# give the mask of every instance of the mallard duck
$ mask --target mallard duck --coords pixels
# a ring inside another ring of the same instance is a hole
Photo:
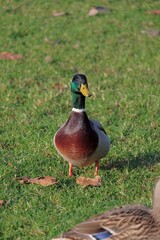
[[[95,162],[95,171],[94,175],[98,175],[99,160],[107,155],[109,151],[110,147],[110,142],[108,137],[103,127],[98,121],[94,120],[90,120],[87,115],[85,109],[85,97],[90,97],[91,95],[89,92],[87,80],[86,76],[82,74],[76,74],[73,78],[71,84],[71,90],[73,107],[69,118],[67,122],[63,125],[60,128],[55,134],[53,142],[54,142],[55,147],[59,153],[63,158],[69,162],[69,176],[72,176],[72,166],[78,166],[83,167],[91,164]]]
[[[142,205],[129,205],[118,208],[111,210],[92,218],[88,219],[88,220],[77,225],[70,230],[65,233],[64,232],[60,238],[53,238],[56,239],[63,240],[67,239],[78,240],[101,240],[105,239],[112,240],[160,240],[160,180],[158,180],[156,184],[153,196],[153,207],[154,208],[150,209]]]

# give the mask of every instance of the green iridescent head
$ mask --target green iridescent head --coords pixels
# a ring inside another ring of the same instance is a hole
[[[82,74],[75,74],[73,78],[71,84],[71,90],[73,103],[73,107],[79,109],[84,109],[85,107],[85,97],[89,97],[92,95],[89,92],[87,80],[86,76]]]

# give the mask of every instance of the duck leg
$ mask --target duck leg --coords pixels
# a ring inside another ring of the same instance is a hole
[[[95,169],[94,176],[97,176],[98,175],[99,165],[99,161],[97,159],[95,162]]]
[[[73,176],[72,175],[72,169],[73,165],[70,163],[69,164],[69,177]]]

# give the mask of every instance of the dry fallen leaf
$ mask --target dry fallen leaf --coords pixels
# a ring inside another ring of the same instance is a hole
[[[101,177],[99,176],[94,177],[93,179],[91,178],[83,177],[81,176],[77,178],[76,183],[83,186],[83,187],[90,186],[98,186],[96,187],[101,186]]]
[[[58,183],[58,182],[55,178],[51,176],[39,177],[35,178],[31,178],[27,176],[23,176],[25,177],[17,177],[16,180],[17,180],[22,184],[30,184],[30,183],[34,184],[38,184],[42,186],[47,186],[52,185]]]
[[[160,15],[160,10],[151,10],[153,11],[148,11],[149,15],[150,14]]]
[[[6,201],[4,200],[0,200],[0,208],[6,204]]]
[[[66,89],[67,88],[66,85],[64,85],[58,82],[56,82],[55,84],[54,82],[53,88],[60,91]]]
[[[109,11],[109,9],[105,7],[99,6],[95,6],[97,7],[92,7],[89,11],[88,16],[94,16],[98,14],[99,13],[108,13]]]
[[[24,57],[20,54],[16,54],[7,52],[4,52],[0,53],[0,59],[5,60],[7,59],[12,60],[16,60],[21,59]]]
[[[146,34],[150,37],[155,37],[160,36],[160,30],[152,29],[147,29],[149,30],[145,30],[141,31],[142,34]]]
[[[45,62],[50,63],[52,63],[53,59],[52,57],[48,55],[48,56],[45,57]]]
[[[52,16],[57,17],[67,15],[69,13],[63,12],[54,12],[53,11]]]

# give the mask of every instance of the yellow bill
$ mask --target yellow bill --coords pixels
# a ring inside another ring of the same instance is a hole
[[[80,91],[85,97],[90,97],[91,95],[89,92],[88,86],[85,84],[81,84]]]

